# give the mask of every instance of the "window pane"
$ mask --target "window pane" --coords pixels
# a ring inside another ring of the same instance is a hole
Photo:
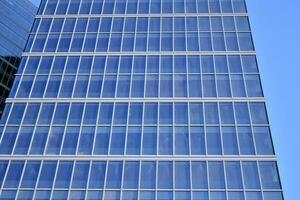
[[[242,189],[243,187],[241,171],[240,164],[239,162],[225,162],[226,176],[227,184],[227,188],[230,189]]]
[[[155,189],[156,181],[156,163],[154,162],[142,162],[141,167],[141,176],[140,181],[141,179],[140,187],[143,189]]]
[[[232,103],[219,103],[220,115],[222,125],[223,124],[234,124],[235,122],[234,118],[233,109]]]
[[[143,147],[142,154],[145,155],[155,155],[157,151],[157,128],[149,127],[144,127],[143,138]]]
[[[92,151],[94,141],[94,137],[95,129],[94,127],[82,127],[81,132],[80,139],[78,147],[78,149],[77,153],[83,155],[90,155]]]
[[[218,124],[219,122],[218,107],[217,103],[206,103],[204,104],[205,114],[205,122],[208,124]]]
[[[236,131],[234,127],[222,127],[222,134],[223,146],[224,154],[227,155],[238,155],[239,151],[238,152],[238,147],[237,136]]]
[[[189,162],[175,162],[175,189],[190,189],[190,166]]]
[[[172,155],[173,153],[173,128],[171,127],[160,127],[159,130],[159,154],[162,155]]]
[[[249,104],[251,116],[252,122],[254,124],[268,124],[268,120],[266,112],[265,104],[263,103],[251,103]]]
[[[161,121],[158,123],[163,124],[172,124],[173,122],[173,105],[169,103],[160,103],[160,111],[159,115],[160,117],[159,121]]]
[[[123,155],[124,153],[125,138],[126,128],[124,127],[113,127],[112,132],[110,148],[110,154],[115,155]]]
[[[42,165],[41,170],[37,187],[40,188],[52,188],[53,183],[56,169],[57,163],[58,162],[52,161],[44,161]]]
[[[123,166],[122,162],[108,162],[107,173],[106,184],[106,188],[109,189],[120,189],[121,185],[122,173],[122,168]]]
[[[260,172],[262,184],[263,189],[280,189],[281,187],[278,173],[277,166],[275,162],[260,162],[259,165]]]
[[[22,127],[19,133],[18,140],[17,140],[14,152],[14,154],[27,154],[30,143],[33,133],[33,127]]]
[[[69,161],[61,161],[59,164],[57,171],[55,185],[54,187],[57,188],[69,188],[70,182],[73,166],[73,162]]]
[[[101,124],[111,124],[112,119],[113,105],[112,103],[102,103],[100,108],[99,115],[99,121],[97,121]]]
[[[252,132],[250,127],[238,127],[238,134],[240,150],[240,153],[246,155],[251,155],[255,154],[255,152],[253,140]]]
[[[46,142],[49,132],[49,127],[37,127],[35,132],[31,146],[30,154],[43,154]]]
[[[257,164],[256,162],[242,162],[243,176],[244,181],[244,185],[246,189],[260,189],[260,185],[258,173]]]
[[[192,169],[192,188],[195,189],[207,189],[208,187],[207,170],[207,166],[206,162],[192,162],[191,171]]]
[[[171,75],[160,75],[160,97],[173,97],[173,76]]]
[[[175,154],[178,155],[188,155],[189,153],[189,135],[188,128],[186,127],[175,127]]]
[[[126,162],[125,164],[124,173],[123,188],[126,189],[136,189],[138,188],[139,172],[139,162]]]
[[[158,180],[158,188],[161,189],[172,189],[173,187],[173,163],[171,162],[158,162],[158,177],[161,177]]]
[[[104,185],[105,174],[106,168],[106,162],[102,161],[94,161],[93,163],[92,161],[91,172],[90,171],[89,188],[91,189],[102,189]]]
[[[83,189],[87,187],[87,180],[88,176],[89,168],[90,163],[88,162],[76,162],[74,169],[73,175],[72,186],[70,187],[75,188],[81,188]]]
[[[106,155],[108,154],[108,150],[110,135],[110,127],[98,127],[97,130],[95,143],[94,150],[94,154],[99,155]]]
[[[79,134],[80,128],[78,127],[67,127],[66,132],[64,137],[64,141],[62,149],[62,154],[73,154],[73,156],[76,152],[76,149],[78,141]]]
[[[208,163],[209,175],[209,188],[212,189],[225,189],[224,171],[223,164],[222,162],[210,162]]]
[[[206,130],[207,149],[207,154],[212,155],[220,155],[222,154],[221,137],[220,131],[218,127],[207,127]]]
[[[175,124],[188,124],[188,104],[186,103],[175,103]]]
[[[273,147],[270,130],[268,127],[255,127],[253,128],[254,134],[254,136],[256,148],[257,154],[262,155],[273,155],[274,153]]]
[[[206,97],[216,97],[216,86],[215,79],[214,75],[205,75],[201,76],[203,77],[203,96]]]
[[[128,105],[127,103],[116,103],[115,105],[114,114],[114,118],[113,123],[116,124],[125,124],[127,123],[127,119]]]
[[[206,153],[205,144],[205,137],[204,128],[202,127],[191,127],[190,130],[190,136],[191,150],[191,154],[194,155],[204,155]]]
[[[142,130],[141,127],[129,127],[127,133],[127,139],[126,154],[129,155],[138,155],[140,154],[141,144],[141,134]]]
[[[6,179],[4,183],[4,187],[7,188],[17,188],[19,184],[20,179],[22,174],[24,163],[25,162],[17,161],[12,161],[10,164],[9,168],[6,175]]]
[[[36,183],[39,172],[40,166],[40,162],[38,161],[28,161],[24,170],[25,170],[24,173],[21,184],[21,188],[35,188]]]
[[[56,154],[56,155],[60,153],[60,150],[62,142],[64,131],[64,127],[52,127],[50,131],[47,145],[45,154],[52,154],[52,155]]]
[[[237,123],[238,124],[248,124],[250,123],[250,119],[249,114],[248,107],[247,103],[235,103],[234,105],[235,111],[235,115]]]

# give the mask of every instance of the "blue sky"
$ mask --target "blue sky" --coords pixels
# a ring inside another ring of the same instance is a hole
[[[280,0],[247,0],[248,7],[255,45],[258,56],[258,60],[263,84],[264,91],[267,101],[267,105],[275,148],[278,159],[281,178],[285,195],[285,199],[296,199],[299,195],[300,165],[300,137],[299,126],[300,122],[300,53],[299,49],[300,43],[300,22],[299,24],[300,15],[299,10],[300,4],[300,0],[290,0],[286,1]],[[36,4],[41,0],[31,0]]]
[[[299,8],[300,4],[300,0],[290,0],[286,1],[278,0],[247,0],[248,8],[253,35],[258,58],[259,66],[263,84],[264,92],[266,97],[268,110],[276,153],[278,157],[281,178],[286,200],[299,199],[300,161],[300,134],[298,125],[300,124],[300,87],[300,53],[299,49],[300,41],[300,25],[299,21],[300,17]]]

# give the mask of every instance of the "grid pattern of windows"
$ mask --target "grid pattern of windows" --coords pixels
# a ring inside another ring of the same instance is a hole
[[[64,199],[68,196],[73,199],[81,199],[85,198],[90,199],[156,199],[177,199],[214,199],[227,199],[243,199],[243,193],[244,191],[247,199],[263,199],[268,200],[281,199],[280,193],[275,191],[281,187],[275,162],[233,161],[169,161],[72,161],[68,160],[56,161],[47,161],[0,161],[0,170],[1,184],[3,188],[1,196],[5,198],[23,198],[25,196],[31,199]],[[264,175],[267,170],[269,175]]]
[[[190,199],[235,200],[283,200],[282,193],[256,58],[244,0],[43,0],[26,47],[7,106],[0,124],[0,180],[1,198],[13,198],[24,197],[40,199],[130,199],[186,200]]]

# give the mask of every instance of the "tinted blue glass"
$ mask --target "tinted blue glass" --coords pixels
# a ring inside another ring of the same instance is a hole
[[[79,131],[80,131],[79,127],[67,127],[64,138],[64,140],[62,148],[62,154],[74,154],[76,153],[76,149],[78,141]]]
[[[245,75],[245,79],[246,85],[247,95],[250,97],[261,97],[263,96],[261,88],[260,79],[258,75]]]
[[[93,60],[93,57],[89,57],[85,56],[83,57],[81,57],[79,68],[79,71],[77,72],[82,73],[89,73],[91,69]]]
[[[189,162],[175,162],[175,188],[178,189],[189,189],[190,187],[190,166]]]
[[[30,143],[33,133],[33,127],[22,127],[19,133],[18,140],[17,138],[16,146],[14,152],[14,154],[27,154]]]
[[[160,189],[172,189],[173,187],[173,163],[171,162],[158,162],[158,177],[161,177],[158,180],[157,187]]]
[[[94,139],[95,132],[95,128],[93,127],[82,127],[79,141],[77,153],[79,154],[90,155],[92,151]]]
[[[144,114],[144,124],[157,124],[158,116],[158,107],[157,103],[145,103]]]
[[[91,167],[89,183],[89,186],[87,186],[91,189],[102,189],[104,185],[104,181],[106,168],[106,162],[100,161],[94,161],[93,163],[92,161]]]
[[[159,154],[162,155],[172,155],[173,153],[173,128],[171,127],[160,127],[159,130]]]
[[[274,153],[271,136],[270,131],[271,130],[267,127],[254,127],[253,130],[254,134],[254,138],[256,147],[256,150],[257,154],[262,155],[273,155]]]
[[[103,155],[104,153],[104,155],[108,154],[108,150],[110,134],[110,127],[100,127],[97,129],[96,138],[94,149],[94,154]]]
[[[231,103],[220,103],[219,105],[220,113],[221,123],[224,124],[233,124],[235,123],[233,111],[233,107]]]
[[[17,199],[20,200],[25,200],[32,199],[34,191],[32,190],[21,190],[18,192],[18,196]]]
[[[131,73],[132,69],[132,65],[133,57],[131,56],[122,56],[121,59],[120,63],[120,67],[119,72],[122,73]]]
[[[250,155],[255,154],[255,151],[253,141],[253,137],[252,132],[250,127],[238,127],[238,135],[240,148],[240,152],[241,154]]]
[[[283,200],[283,196],[281,192],[264,192],[263,197],[264,195],[264,199],[269,200]]]
[[[226,56],[216,56],[214,57],[215,61],[215,68],[217,73],[228,73],[228,67],[227,60]]]
[[[207,189],[208,187],[207,170],[207,166],[206,162],[192,162],[191,166],[192,188],[195,189]]]
[[[4,179],[5,174],[8,164],[8,162],[6,161],[0,161],[0,183],[1,185]]]
[[[88,162],[76,162],[74,169],[73,175],[72,186],[70,187],[75,188],[85,188],[87,187],[87,183],[89,168],[90,163]]]
[[[182,155],[188,155],[189,153],[189,135],[188,128],[186,127],[175,127],[175,154]]]
[[[30,57],[28,60],[26,67],[24,71],[24,74],[32,74],[36,73],[40,60],[40,57]]]
[[[61,80],[62,79],[61,76],[50,76],[49,79],[45,95],[46,98],[52,98],[57,97],[58,92]]]
[[[187,77],[184,75],[175,75],[174,80],[174,96],[177,97],[186,97],[187,95]]]
[[[149,127],[144,127],[143,135],[142,154],[147,155],[155,155],[157,152],[157,128]]]
[[[40,165],[40,161],[31,161],[27,162],[22,180],[20,187],[23,188],[35,188],[36,182],[37,182],[37,178],[39,173]]]
[[[104,79],[103,88],[103,90],[102,97],[106,98],[110,97],[114,97],[115,96],[116,82],[116,76],[112,75],[106,75]]]
[[[69,195],[69,198],[76,200],[84,200],[85,198],[85,191],[71,191]]]
[[[110,154],[121,155],[125,154],[124,153],[125,139],[126,128],[124,127],[113,127],[111,135],[110,152]]]
[[[33,78],[35,77],[31,76],[23,76],[22,81],[20,83],[17,95],[16,97],[19,98],[28,98],[30,93],[33,82]]]
[[[130,81],[131,76],[127,76],[126,74],[126,76],[122,75],[123,76],[119,76],[118,79],[117,93],[116,96],[119,97],[129,97],[130,88],[130,84],[131,80]]]
[[[72,103],[71,106],[69,115],[68,124],[80,124],[82,119],[83,112],[84,106],[84,104],[80,103]]]
[[[141,165],[141,173],[140,178],[141,182],[140,183],[140,187],[143,189],[155,189],[156,183],[156,163],[154,162],[142,162]]]
[[[188,104],[186,103],[175,103],[175,124],[187,124],[188,122]]]
[[[172,51],[173,49],[173,38],[172,34],[168,33],[163,33],[161,37],[161,51]]]
[[[67,119],[67,116],[69,108],[69,104],[65,103],[58,103],[56,107],[56,109],[53,120],[53,124],[65,124]]]
[[[58,166],[56,177],[55,183],[54,186],[56,188],[69,188],[71,177],[72,172],[73,168],[73,162],[69,161],[61,161]]]
[[[45,191],[41,190],[43,191],[36,191],[35,196],[36,199],[49,199],[51,195],[51,191],[47,190]]]
[[[231,97],[231,93],[230,84],[229,76],[227,75],[217,75],[216,78],[217,83],[218,95],[220,97]]]
[[[93,67],[92,72],[95,73],[103,73],[104,71],[105,66],[106,58],[105,56],[95,56],[94,59]]]
[[[18,131],[18,127],[7,127],[4,133],[3,134],[2,139],[0,145],[0,154],[11,154],[16,138]]]
[[[0,198],[5,199],[11,199],[11,200],[15,199],[15,198],[17,191],[15,190],[3,190],[1,193]]]
[[[159,116],[159,123],[162,124],[172,124],[173,122],[173,105],[169,103],[161,103],[160,106],[159,111],[160,109]]]
[[[245,73],[249,73],[254,72],[252,73],[257,73],[258,71],[257,65],[256,58],[255,56],[242,56],[243,70]]]
[[[259,164],[259,168],[261,177],[262,185],[263,189],[280,189],[281,187],[278,172],[277,167],[275,162],[260,162]]]
[[[76,33],[73,35],[72,42],[70,49],[71,52],[80,52],[83,46],[84,36],[84,34],[80,34]]]
[[[52,127],[50,131],[48,140],[45,154],[59,154],[62,142],[62,140],[64,132],[64,128],[62,127]]]
[[[215,79],[214,75],[204,75],[202,76],[203,80],[203,96],[206,97],[216,97],[217,93],[216,95],[216,86]]]
[[[120,197],[120,191],[105,191],[104,198],[105,199],[110,200],[119,199]]]
[[[130,127],[128,128],[127,137],[126,154],[131,155],[138,155],[140,154],[141,144],[141,133],[142,131],[140,127]]]
[[[69,97],[71,97],[73,93],[73,89],[75,81],[75,76],[64,76],[62,81],[59,97],[71,98]]]
[[[258,174],[257,163],[255,162],[242,162],[243,175],[244,185],[246,189],[258,189],[260,188],[260,184]]]
[[[218,124],[219,122],[218,107],[217,103],[206,103],[204,104],[205,116],[205,120],[206,124]]]
[[[136,189],[138,188],[139,172],[139,162],[126,162],[125,165],[124,170],[123,187],[123,188],[128,189]]]
[[[132,78],[131,96],[132,97],[144,97],[144,92],[145,76],[143,75],[133,75]]]
[[[107,169],[107,175],[106,188],[109,189],[119,189],[121,186],[122,173],[122,169],[123,165],[122,162],[108,162]]]
[[[240,49],[240,51],[254,51],[254,48],[251,34],[249,33],[238,33],[238,38]]]
[[[50,124],[52,117],[54,109],[54,107],[55,105],[51,103],[44,103],[41,107],[40,113],[39,115],[38,124]]]
[[[76,97],[82,98],[86,97],[86,94],[88,86],[89,76],[77,76],[76,84],[75,85],[74,92],[73,96]]]
[[[106,52],[108,47],[109,38],[109,34],[98,34],[98,39],[96,49],[97,52]],[[100,30],[101,32],[101,27]]]
[[[205,148],[205,135],[203,127],[191,127],[190,130],[190,136],[191,154],[194,155],[204,155],[206,151]]]
[[[250,103],[249,106],[251,115],[251,119],[253,124],[268,124],[267,114],[266,113],[266,109],[264,103]]]
[[[68,197],[68,191],[54,191],[52,197],[52,198],[56,200],[63,199],[67,199]]]
[[[221,136],[220,131],[218,127],[207,127],[206,130],[207,149],[207,154],[212,155],[221,155],[222,153],[221,140]]]
[[[173,97],[173,76],[171,75],[160,75],[160,97]]]
[[[238,147],[237,136],[236,131],[234,127],[222,127],[222,134],[223,146],[223,150],[225,155],[237,155],[239,151],[238,152]]]
[[[90,98],[99,98],[101,95],[101,91],[103,79],[103,76],[91,76],[89,83],[88,94],[86,95]]]
[[[19,184],[23,169],[24,163],[25,162],[17,161],[12,161],[9,166],[9,168],[7,172],[5,181],[4,183],[4,187],[7,188],[17,188]]]
[[[225,188],[224,171],[223,163],[221,162],[210,162],[208,163],[209,179],[209,188],[212,189],[223,189]]]
[[[34,83],[31,95],[32,98],[42,98],[44,93],[48,78],[48,76],[37,76],[35,80],[35,83]]]
[[[102,103],[100,107],[99,116],[99,118],[98,123],[103,124],[110,124],[112,120],[113,104],[109,103]]]
[[[228,189],[242,189],[243,187],[241,171],[240,164],[239,162],[226,162],[225,165],[226,174],[227,186]]]
[[[37,127],[34,134],[31,146],[30,153],[31,154],[43,154],[46,143],[46,142],[48,135],[49,131],[49,127]]]
[[[212,43],[211,34],[209,33],[201,32],[200,35],[200,50],[203,51],[212,51]]]
[[[115,105],[114,114],[114,118],[113,123],[116,124],[126,124],[127,120],[128,104],[124,103],[116,103]]]
[[[98,112],[99,104],[93,103],[88,103],[85,105],[85,109],[83,119],[83,124],[96,124],[97,116]]]
[[[250,123],[250,119],[249,114],[248,107],[247,103],[236,103],[234,104],[235,114],[237,124],[248,124]]]

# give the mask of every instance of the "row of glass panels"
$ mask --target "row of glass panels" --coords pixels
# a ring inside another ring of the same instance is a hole
[[[50,124],[59,125],[72,124],[76,125],[81,124],[93,125],[97,124],[108,125],[122,125],[126,124],[137,125],[143,124],[152,125],[160,124],[161,125],[173,125],[171,124],[185,125],[189,124],[196,125],[217,125],[215,124],[230,125],[234,124],[243,125],[247,125],[251,124],[260,125],[267,125],[268,121],[264,103],[257,102],[213,103],[186,103],[182,102],[176,103],[163,103],[100,103],[42,103],[44,104],[36,103],[20,103],[8,104],[0,124],[17,125],[21,124],[30,125],[37,123],[40,124]]]
[[[230,192],[218,191],[204,192],[192,191],[194,192],[180,191],[173,192],[171,191],[147,191],[143,190],[139,191],[117,190],[107,190],[103,191],[91,190],[52,190],[54,191],[46,190],[35,190],[35,194],[33,190],[19,190],[17,195],[17,190],[2,190],[0,198],[7,200],[13,200],[16,198],[19,200],[31,199],[42,200],[49,200],[47,199],[60,200],[68,199],[77,200],[82,200],[86,199],[93,200],[115,200],[119,199],[126,200],[135,200],[139,199],[144,200],[152,200],[156,199],[161,200],[191,200],[189,199],[198,200],[220,200],[218,199],[224,200],[228,199],[229,200],[264,200],[283,200],[282,192],[259,192],[255,191],[239,192]]]
[[[46,189],[140,189],[185,190],[241,190],[280,190],[281,187],[279,179],[277,167],[275,162],[237,161],[210,161],[206,162],[202,161],[9,161],[0,161],[0,166],[1,188],[7,188],[12,189],[14,188],[27,189],[33,188]]]
[[[229,32],[225,33],[221,32],[207,33],[199,33],[196,32],[187,34],[183,33],[166,33],[160,34],[154,33],[146,34],[148,33],[126,34],[119,33],[105,34],[83,34],[79,33],[71,34],[37,34],[34,38],[34,34],[30,36],[25,50],[27,52],[97,52],[131,52],[133,51],[138,52],[151,51],[149,52],[162,51],[254,51],[254,49],[251,34],[247,32],[240,32],[236,34],[235,32]]]
[[[185,126],[179,126],[171,127],[161,126],[157,127],[153,126],[115,126],[109,127],[103,126],[99,127],[89,126],[69,126],[65,127],[57,126],[36,126],[35,128],[31,126],[24,126],[20,127],[7,126],[4,132],[0,145],[1,149],[0,154],[27,155],[160,155],[158,156],[167,155],[272,155],[274,154],[269,127],[231,126],[212,126],[208,127],[194,126],[189,127]],[[1,131],[4,128],[0,127]]]
[[[49,15],[54,14],[58,15],[63,14],[132,14],[145,14],[152,13],[150,14],[169,13],[237,13],[246,13],[246,8],[244,0],[174,0],[113,0],[86,0],[82,1],[78,0],[70,0],[72,1],[63,0],[57,1],[59,0],[43,0],[38,13],[39,14]]]
[[[258,75],[202,75],[159,75],[118,75],[105,75],[105,78],[101,75],[77,75],[63,75],[65,76],[55,75],[48,76],[42,75],[35,76],[23,76],[16,94],[16,98],[65,98],[114,98],[126,98],[130,97],[135,98],[159,98],[171,98],[175,97],[182,98],[191,97],[189,98],[212,97],[262,97],[262,93],[261,89],[260,80]],[[12,90],[11,97],[15,95],[16,90]],[[15,88],[20,80],[17,78]]]
[[[251,55],[188,55],[140,55],[133,56],[131,55],[126,55],[122,56],[37,56],[23,57],[22,62],[17,73],[31,75],[37,74],[44,75],[50,74],[55,75],[67,74],[71,75],[78,74],[84,75],[92,73],[92,75],[113,74],[142,74],[146,73],[150,74],[154,73],[169,74],[177,74],[182,73],[197,74],[201,73],[210,74],[214,73],[221,74],[225,74],[229,73],[234,74],[257,74],[258,70],[255,56]]]
[[[124,32],[128,33],[137,32],[184,32],[211,31],[242,32],[246,32],[250,31],[248,19],[246,16],[219,16],[209,17],[202,16],[198,17],[117,17],[81,18],[37,18],[33,27],[32,32],[44,33],[45,32],[55,33],[82,32],[94,33],[101,32],[105,33],[112,32]]]

